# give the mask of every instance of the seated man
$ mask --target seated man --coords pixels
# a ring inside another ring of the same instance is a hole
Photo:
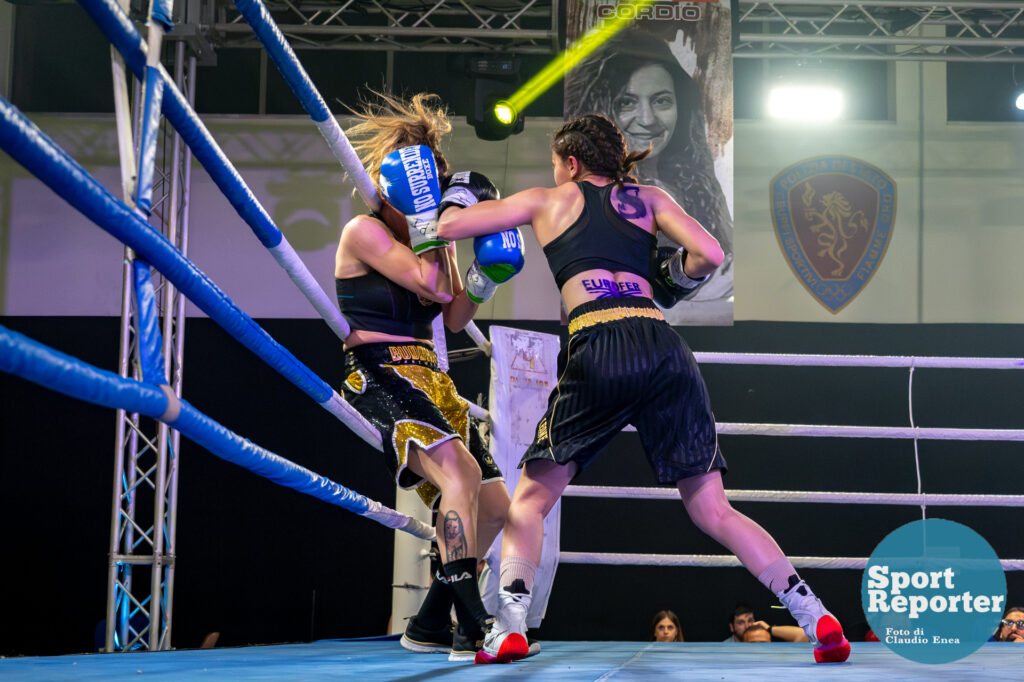
[[[732,634],[723,641],[737,643],[748,641],[770,641],[775,640],[793,642],[805,642],[809,640],[801,627],[786,625],[769,625],[764,621],[755,620],[752,607],[745,604],[738,604],[731,615],[729,627]],[[745,632],[753,626],[757,626],[768,634],[769,640],[748,640],[744,638]]]
[[[1024,643],[1024,607],[1019,607],[1015,606],[1009,608],[1005,611],[999,627],[990,640],[994,641]]]

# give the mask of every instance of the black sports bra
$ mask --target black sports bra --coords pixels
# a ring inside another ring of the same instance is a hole
[[[599,187],[587,182],[576,182],[584,195],[585,206],[578,219],[567,230],[543,247],[544,252],[559,289],[573,276],[590,269],[601,269],[630,272],[650,281],[650,267],[656,256],[657,240],[654,235],[626,220],[613,208],[610,199],[615,183]]]
[[[339,307],[344,317],[352,329],[378,332],[421,339],[432,339],[432,321],[443,311],[440,303],[432,302],[428,305],[422,304],[418,295],[391,281],[378,272],[370,270],[367,274],[345,279],[336,279],[336,289]]]

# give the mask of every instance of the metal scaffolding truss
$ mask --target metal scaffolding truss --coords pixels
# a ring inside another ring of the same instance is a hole
[[[495,0],[487,2],[460,0],[349,0],[335,1],[271,0],[265,4],[294,48],[376,51],[410,50],[440,52],[488,52],[552,54],[558,51],[558,0]],[[257,47],[258,43],[231,1],[217,0],[210,40],[223,47]]]
[[[820,59],[1024,62],[1024,2],[1001,1],[908,2],[904,0],[778,0],[767,2],[733,1],[736,14],[734,53],[736,58],[793,58]],[[527,54],[556,54],[559,50],[559,14],[565,6],[557,0],[337,0],[268,0],[267,6],[294,48],[370,51],[497,52]],[[218,47],[258,47],[258,43],[230,0],[209,0],[205,7],[210,23],[202,30],[208,40]],[[615,4],[615,0],[590,0],[604,4]]]
[[[165,650],[170,648],[173,598],[177,495],[179,433],[156,421],[120,410],[116,412],[114,483],[107,593],[106,651]],[[165,120],[154,170],[151,224],[182,252],[187,252],[191,154]],[[161,318],[162,352],[172,390],[181,397],[185,316],[184,297],[165,278],[154,277],[157,311]],[[138,352],[137,312],[132,298],[132,253],[126,249],[123,283],[120,356],[120,375],[141,380]],[[175,44],[175,83],[194,102],[196,57],[185,57],[185,42]]]
[[[1013,62],[1024,61],[1024,3],[959,0],[953,2],[911,3],[900,0],[866,0],[859,2],[839,0],[776,0],[772,2],[739,2],[738,35],[734,45],[734,56],[738,58],[843,59],[848,60]]]

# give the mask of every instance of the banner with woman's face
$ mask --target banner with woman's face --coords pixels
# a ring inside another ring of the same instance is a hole
[[[672,324],[731,324],[733,319],[733,262],[732,179],[733,127],[731,40],[729,5],[716,2],[661,2],[643,6],[636,18],[570,71],[565,78],[565,117],[592,112],[603,113],[613,120],[625,136],[629,151],[652,150],[636,169],[639,182],[662,187],[719,241],[725,252],[725,262],[693,297],[665,312]],[[569,0],[567,8],[567,38],[570,45],[605,18],[627,10],[615,0]],[[672,244],[661,234],[661,244]]]

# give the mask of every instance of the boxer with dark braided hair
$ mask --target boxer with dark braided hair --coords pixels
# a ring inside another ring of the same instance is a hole
[[[342,396],[381,432],[386,465],[400,488],[414,488],[426,504],[438,512],[437,537],[442,564],[418,614],[411,619],[401,643],[405,648],[420,652],[451,651],[455,660],[472,659],[491,619],[483,605],[477,583],[477,558],[485,553],[502,527],[510,499],[500,472],[470,418],[468,403],[458,395],[450,378],[438,369],[432,342],[432,321],[440,314],[450,330],[459,331],[468,323],[479,304],[464,287],[456,269],[455,247],[411,233],[413,223],[403,205],[432,199],[419,215],[432,215],[444,207],[440,189],[453,183],[439,146],[451,127],[436,95],[420,93],[407,100],[374,92],[375,98],[354,112],[361,122],[347,131],[368,172],[387,199],[379,213],[356,216],[343,229],[336,254],[336,284],[339,306],[352,331],[345,341],[345,377]],[[494,189],[477,174],[462,173],[475,176],[485,198]],[[459,623],[453,642],[450,613],[454,601]]]
[[[634,167],[651,153],[649,149],[624,154],[624,141],[621,133],[609,119],[599,115],[577,117],[563,125],[556,134],[552,147],[554,152],[561,158],[575,157],[594,174],[612,179],[621,188],[627,179],[636,184],[636,179],[633,174]]]
[[[523,470],[504,526],[497,620],[476,659],[478,663],[505,662],[526,656],[525,622],[542,549],[543,520],[572,478],[589,464],[627,424],[634,425],[659,483],[675,483],[692,522],[735,554],[750,572],[779,597],[815,644],[815,659],[821,662],[845,661],[851,651],[838,620],[823,607],[766,530],[731,507],[721,483],[726,464],[720,450],[708,393],[691,351],[650,299],[657,284],[689,289],[720,265],[724,254],[718,242],[661,188],[633,183],[631,172],[644,152],[628,154],[622,135],[610,120],[594,113],[573,118],[555,132],[551,151],[556,187],[525,190],[503,199],[444,213],[438,235],[451,240],[496,232],[511,226],[530,223],[551,267],[569,314],[569,337],[559,356],[559,379],[520,466]],[[659,230],[683,248],[650,271]]]

